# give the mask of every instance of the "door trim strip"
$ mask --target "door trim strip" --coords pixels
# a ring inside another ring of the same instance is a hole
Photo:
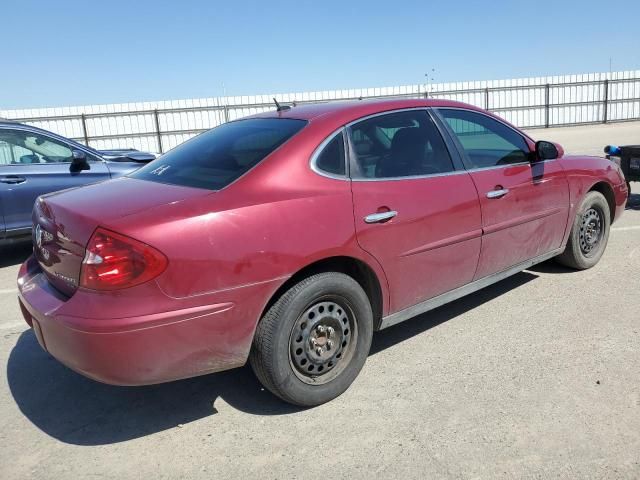
[[[404,257],[413,255],[444,247],[460,243],[466,241],[482,237],[482,229],[477,229],[472,231],[463,233],[455,236],[445,238],[416,248],[403,253],[399,256]]]
[[[518,264],[505,270],[482,278],[430,299],[387,316],[383,318],[379,329],[381,330],[397,324],[438,307],[484,288],[532,266],[547,260],[563,252],[564,247],[560,248]]]
[[[556,207],[535,214],[517,217],[509,220],[487,226],[483,228],[483,232],[485,235],[497,232],[498,231],[513,227],[558,214],[563,212],[565,209],[561,207]]]

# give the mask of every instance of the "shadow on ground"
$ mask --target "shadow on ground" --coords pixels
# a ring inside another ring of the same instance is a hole
[[[558,263],[553,260],[549,260],[542,263],[533,266],[528,268],[527,270],[534,273],[559,274],[567,274],[576,273],[580,270],[573,269],[562,265]]]
[[[0,268],[2,268],[20,264],[26,260],[32,254],[32,246],[30,242],[25,242],[6,246],[0,246]]]
[[[80,445],[99,445],[115,443],[152,434],[216,414],[215,403],[218,397],[244,413],[259,415],[279,415],[295,413],[301,410],[281,401],[262,388],[248,367],[186,380],[146,387],[117,387],[101,384],[85,378],[64,367],[40,348],[31,330],[21,334],[9,357],[7,375],[10,390],[22,413],[36,426],[49,435],[63,442]],[[375,334],[371,351],[373,355],[454,318],[486,302],[537,278],[535,274],[522,272],[499,283],[438,309]]]

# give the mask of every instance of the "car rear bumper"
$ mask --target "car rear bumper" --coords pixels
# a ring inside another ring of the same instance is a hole
[[[246,362],[257,318],[242,321],[238,317],[239,310],[234,302],[230,301],[134,317],[107,319],[97,319],[67,314],[64,307],[68,300],[52,287],[32,257],[22,265],[18,279],[20,307],[27,323],[32,327],[40,345],[55,358],[70,368],[88,377],[105,383],[117,385],[139,385],[159,383],[238,367]],[[79,290],[75,295],[83,295]]]

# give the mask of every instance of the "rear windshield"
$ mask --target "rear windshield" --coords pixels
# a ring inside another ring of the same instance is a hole
[[[245,173],[298,132],[308,123],[303,120],[266,118],[268,119],[249,119],[227,123],[197,136],[176,147],[156,160],[129,175],[134,178],[164,183],[215,190],[223,188]]]

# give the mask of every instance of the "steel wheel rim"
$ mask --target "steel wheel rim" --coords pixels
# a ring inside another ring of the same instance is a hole
[[[582,215],[580,227],[579,238],[581,252],[587,257],[591,256],[597,251],[602,239],[604,231],[603,232],[602,212],[595,207],[591,207]]]
[[[289,346],[289,356],[290,364],[295,375],[304,383],[316,385],[324,384],[336,378],[349,363],[354,353],[358,334],[356,317],[345,299],[332,297],[317,300],[310,304],[298,318],[294,324],[290,337]]]

